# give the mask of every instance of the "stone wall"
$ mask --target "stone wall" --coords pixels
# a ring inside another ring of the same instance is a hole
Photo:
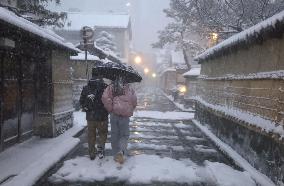
[[[52,73],[53,95],[53,115],[54,135],[56,136],[60,134],[64,133],[64,131],[73,126],[73,105],[72,101],[73,87],[73,83],[71,77],[72,73],[71,64],[69,59],[71,55],[67,52],[63,52],[58,50],[52,50]]]
[[[208,124],[216,135],[231,146],[246,159],[256,168],[271,178],[275,183],[279,184],[284,182],[284,142],[283,138],[284,124],[284,38],[268,39],[258,44],[254,44],[238,47],[234,51],[226,52],[216,57],[209,58],[201,62],[201,75],[199,76],[196,101],[196,118],[203,124]]]

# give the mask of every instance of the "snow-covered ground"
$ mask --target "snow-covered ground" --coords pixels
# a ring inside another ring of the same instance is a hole
[[[9,186],[27,186],[32,185],[48,170],[78,144],[80,139],[72,137],[84,128],[86,124],[85,119],[81,119],[85,117],[84,113],[76,112],[74,115],[74,126],[63,134],[55,138],[49,139],[42,139],[38,137],[33,137],[29,140],[22,143],[14,146],[6,150],[0,154],[0,182],[6,179],[8,180],[2,185]]]
[[[73,182],[78,181],[87,182],[102,181],[108,178],[114,178],[125,181],[126,180],[131,183],[150,183],[154,181],[166,182],[189,183],[196,183],[205,182],[213,185],[228,186],[255,186],[255,183],[247,172],[238,171],[222,163],[206,161],[204,166],[198,166],[189,159],[177,160],[171,158],[154,155],[137,155],[129,158],[122,167],[120,166],[113,161],[112,157],[107,157],[103,160],[98,160],[92,161],[87,157],[79,157],[66,161],[61,169],[50,178],[55,182],[68,181]]]
[[[189,120],[194,118],[194,114],[193,113],[183,112],[168,112],[150,111],[138,111],[134,113],[134,117],[139,118],[149,118],[156,119],[173,120]]]
[[[87,155],[78,157],[65,161],[63,166],[48,179],[53,183],[69,182],[72,183],[85,182],[89,183],[99,181],[104,181],[108,179],[113,179],[119,181],[124,181],[135,184],[150,184],[155,181],[163,183],[171,182],[178,183],[194,184],[205,183],[210,185],[231,186],[256,186],[255,181],[247,171],[239,171],[223,163],[217,162],[206,161],[201,165],[194,163],[190,158],[176,159],[163,155],[143,154],[133,154],[127,158],[127,161],[121,166],[114,162],[112,156],[108,156],[104,159],[91,161]],[[151,111],[147,113],[139,111],[139,117],[132,117],[130,141],[128,148],[129,151],[141,150],[141,152],[147,149],[153,152],[161,151],[166,152],[175,151],[181,153],[190,152],[191,148],[181,145],[169,145],[162,142],[166,140],[171,140],[176,142],[180,140],[178,134],[173,132],[173,129],[178,130],[185,134],[186,139],[190,141],[194,141],[193,149],[204,154],[220,153],[206,145],[202,145],[205,139],[200,137],[190,136],[190,131],[194,126],[178,121],[168,120],[160,121],[161,118],[172,118],[171,114],[167,117],[163,114]],[[111,144],[106,142],[106,150],[111,150]],[[179,119],[187,118],[189,117],[179,116]],[[88,149],[87,142],[83,146]],[[148,119],[143,118],[146,115]],[[164,130],[156,130],[161,128]]]

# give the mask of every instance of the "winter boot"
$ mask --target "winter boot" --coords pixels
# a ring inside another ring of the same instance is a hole
[[[94,160],[96,157],[96,149],[94,146],[93,148],[89,148],[89,156],[91,160]]]
[[[114,158],[114,161],[118,162],[119,164],[123,164],[124,162],[124,157],[122,152],[120,152],[116,154]]]
[[[98,152],[97,150],[99,159],[103,159],[104,157],[105,152],[104,154],[104,148],[100,146],[98,146]]]

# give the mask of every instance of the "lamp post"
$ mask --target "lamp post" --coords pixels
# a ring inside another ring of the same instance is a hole
[[[144,73],[147,74],[149,73],[149,69],[148,68],[144,68]]]
[[[210,33],[210,47],[211,47],[217,44],[218,43],[219,35],[218,33],[212,32],[214,33]]]
[[[139,56],[137,56],[134,58],[134,62],[138,65],[141,64],[142,60],[143,59]]]

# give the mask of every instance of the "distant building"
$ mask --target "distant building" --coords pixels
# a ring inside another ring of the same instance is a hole
[[[167,92],[172,89],[177,88],[178,85],[185,85],[185,79],[183,76],[183,75],[188,69],[184,62],[183,56],[181,52],[170,51],[164,60],[167,64],[159,65],[161,66],[159,74],[160,76],[160,84],[161,88],[165,90]]]
[[[68,41],[76,45],[81,42],[80,31],[83,26],[88,26],[94,29],[95,33],[94,40],[98,39],[98,34],[102,31],[106,31],[114,36],[114,41],[116,44],[118,50],[118,54],[122,61],[128,63],[129,57],[129,49],[132,38],[131,22],[129,14],[117,14],[111,13],[107,14],[107,13],[103,14],[91,13],[79,12],[73,13],[75,12],[68,12],[68,24],[64,28],[60,29],[56,29],[55,32],[63,37]]]
[[[195,102],[194,100],[197,95],[198,77],[200,75],[201,67],[200,65],[192,65],[190,70],[187,72],[183,74],[183,76],[186,80],[185,79],[185,84],[187,88],[187,90],[184,96],[184,99],[187,105],[194,108],[195,106]]]

